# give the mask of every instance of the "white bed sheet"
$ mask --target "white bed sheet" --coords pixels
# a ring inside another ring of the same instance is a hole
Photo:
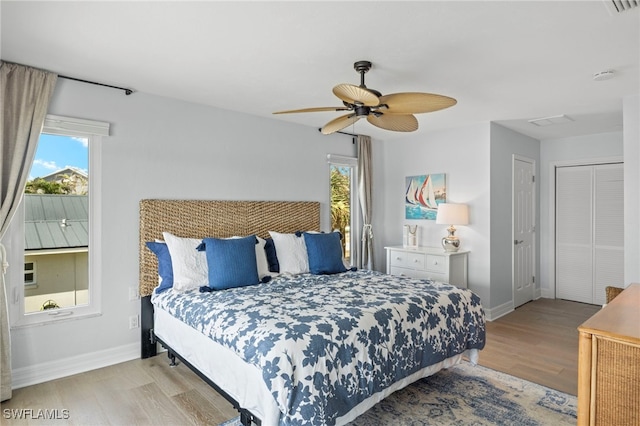
[[[217,343],[163,310],[155,307],[154,334],[180,355],[239,403],[242,407],[248,410],[262,420],[264,426],[277,425],[280,416],[280,412],[274,399],[264,383],[260,370],[256,367],[243,361],[240,357],[227,348]]]
[[[227,393],[243,407],[259,418],[264,426],[275,426],[279,424],[280,414],[277,404],[263,381],[261,371],[254,366],[246,363],[238,356],[230,350],[217,343],[158,307],[154,309],[154,334]],[[346,414],[336,420],[336,425],[343,425],[353,420],[392,393],[424,377],[431,375],[444,368],[448,368],[460,362],[463,355],[459,354],[423,369],[395,383],[388,388],[363,401]],[[467,351],[472,362],[476,362],[478,354],[476,349]]]

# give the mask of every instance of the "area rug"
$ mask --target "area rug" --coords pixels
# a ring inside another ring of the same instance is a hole
[[[493,370],[464,362],[449,369],[441,371],[392,394],[349,424],[353,426],[396,425],[512,425],[516,426],[541,425],[576,425],[576,397]],[[225,422],[223,426],[233,426],[240,425],[239,418]]]

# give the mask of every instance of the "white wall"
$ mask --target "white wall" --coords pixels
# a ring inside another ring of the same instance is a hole
[[[554,231],[554,211],[555,183],[554,174],[556,165],[561,165],[582,163],[584,164],[602,159],[623,159],[623,136],[621,131],[558,139],[541,140],[539,186],[541,195],[540,200],[540,242],[541,246],[540,279],[540,285],[543,297],[555,298],[555,278],[554,259],[555,251],[554,244],[555,240]],[[631,183],[625,175],[625,188],[629,188]],[[625,172],[629,166],[625,164]],[[637,188],[637,184],[632,186]]]
[[[322,227],[329,229],[329,167],[325,159],[328,153],[355,156],[355,147],[347,135],[323,136],[316,129],[138,93],[128,96],[119,91],[59,79],[49,110],[51,114],[111,122],[111,136],[104,139],[102,155],[103,184],[102,189],[102,315],[98,317],[12,330],[12,359],[15,385],[53,378],[54,373],[69,374],[64,365],[75,364],[79,370],[92,368],[105,350],[113,361],[124,353],[130,358],[139,356],[140,329],[128,330],[128,317],[139,313],[139,301],[129,301],[129,288],[138,284],[138,202],[144,198],[180,198],[246,200],[309,200],[322,202]]]
[[[624,170],[625,187],[624,192],[625,203],[624,207],[625,215],[625,271],[624,276],[625,284],[640,282],[640,95],[624,97],[623,102],[623,120],[624,126],[623,139],[624,159],[625,163]]]
[[[404,214],[405,177],[409,176],[436,173],[446,173],[447,201],[457,203],[468,203],[470,210],[470,225],[458,226],[456,234],[461,238],[461,248],[469,251],[469,287],[481,297],[484,306],[488,307],[490,302],[489,214],[490,204],[489,171],[490,160],[489,123],[484,123],[456,129],[435,132],[400,140],[388,140],[374,144],[377,153],[375,175],[376,192],[374,196],[375,214],[374,220],[376,269],[384,271],[386,266],[384,246],[402,245],[402,228],[404,224],[418,224],[421,228],[420,245],[440,247],[442,237],[447,236],[446,225],[438,225],[432,220],[406,220]]]

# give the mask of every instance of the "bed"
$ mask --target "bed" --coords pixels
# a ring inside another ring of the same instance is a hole
[[[253,285],[214,291],[205,286],[187,291],[158,291],[158,257],[147,248],[147,242],[163,239],[167,232],[186,238],[216,237],[215,241],[205,239],[209,244],[233,236],[256,236],[267,239],[270,230],[289,235],[301,230],[316,231],[320,228],[320,204],[315,202],[208,201],[190,200],[142,200],[140,204],[140,292],[142,300],[142,357],[155,356],[157,342],[165,347],[171,360],[180,359],[235,406],[244,425],[346,424],[390,394],[421,378],[458,363],[465,354],[473,361],[484,346],[484,314],[478,297],[470,291],[445,284],[392,276],[372,271],[346,270],[336,273],[318,273],[276,274]],[[305,234],[308,243],[327,240],[330,236]],[[313,245],[309,245],[309,258],[311,262]]]

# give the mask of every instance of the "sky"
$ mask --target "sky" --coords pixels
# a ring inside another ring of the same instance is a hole
[[[29,180],[38,177],[42,177],[69,166],[88,172],[88,140],[82,138],[44,134],[41,134],[38,145],[34,161],[29,176]]]

